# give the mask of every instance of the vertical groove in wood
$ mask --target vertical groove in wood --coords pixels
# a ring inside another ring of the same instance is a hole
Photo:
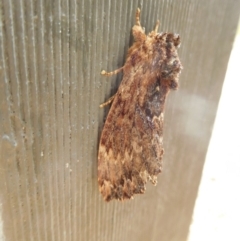
[[[0,98],[1,114],[0,125],[1,129],[0,148],[0,198],[4,236],[6,240],[91,240],[160,240],[182,240],[186,238],[209,139],[233,38],[239,15],[239,2],[233,0],[229,3],[217,0],[209,2],[185,1],[138,1],[62,0],[18,1],[0,0]],[[141,20],[148,34],[159,18],[161,24],[159,31],[171,31],[180,33],[182,45],[179,51],[184,67],[180,80],[180,90],[170,94],[167,104],[164,128],[164,170],[160,176],[157,187],[147,186],[147,191],[145,195],[138,196],[132,201],[124,203],[116,202],[104,203],[98,191],[97,180],[97,153],[99,137],[109,108],[102,109],[98,106],[115,93],[120,82],[122,74],[109,78],[100,76],[101,69],[111,71],[124,65],[127,51],[133,40],[131,33],[137,6],[142,9]]]
[[[9,44],[9,52],[7,60],[10,65],[9,74],[6,85],[8,90],[9,90],[8,95],[9,93],[8,99],[10,115],[10,120],[11,132],[9,133],[16,141],[16,146],[19,147],[22,143],[20,145],[21,139],[19,136],[19,131],[21,134],[21,129],[16,126],[16,121],[22,120],[21,119],[18,114],[19,114],[17,110],[20,109],[19,102],[19,83],[18,76],[17,59],[16,54],[17,54],[15,42],[15,27],[14,25],[12,3],[11,1],[5,2],[3,8],[7,11],[3,13],[9,25],[9,28],[6,28],[7,33],[6,34],[7,41],[5,42]],[[23,216],[23,205],[21,193],[21,189],[22,181],[19,175],[19,164],[20,166],[19,148],[18,148],[13,158],[17,161],[10,163],[9,162],[10,166],[6,165],[12,172],[7,176],[9,184],[9,194],[11,205],[14,209],[13,212],[13,216],[21,217],[23,223],[27,221]],[[15,230],[15,237],[24,238],[24,227],[22,224],[19,230],[17,227]],[[19,220],[16,220],[16,228],[18,224]],[[10,184],[15,182],[15,186]]]
[[[15,153],[10,151],[10,148],[8,148],[8,145],[4,145],[4,142],[8,141],[12,146],[16,146],[16,139],[13,134],[13,130],[12,123],[8,123],[4,122],[1,116],[0,129],[1,136],[0,141],[0,155],[1,159],[0,166],[0,175],[5,182],[0,181],[0,187],[1,195],[6,196],[8,195],[8,203],[7,201],[3,207],[2,203],[5,201],[1,199],[1,211],[2,235],[5,238],[4,228],[6,225],[3,220],[4,216],[8,215],[8,219],[12,221],[12,227],[14,230],[9,236],[10,239],[15,239],[16,241],[18,231],[16,219],[14,217],[16,213],[15,209],[13,205],[13,194],[10,193],[11,187],[8,182],[12,180],[12,172],[7,175],[5,169],[11,166],[2,160],[6,157],[5,152],[8,152],[8,158],[15,158]],[[9,86],[9,63],[8,65],[9,58],[5,47],[7,42],[6,29],[3,23],[4,19],[4,7],[1,1],[0,8],[0,42],[0,65],[1,69],[0,74],[0,104],[1,110],[5,113],[4,117],[9,121],[12,111],[11,84]],[[8,220],[7,225],[10,225]],[[9,104],[6,105],[7,100]]]

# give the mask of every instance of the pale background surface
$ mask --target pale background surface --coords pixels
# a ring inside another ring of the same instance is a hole
[[[213,132],[208,151],[205,163],[196,205],[194,210],[193,221],[190,231],[189,237],[189,241],[215,240],[222,241],[230,240],[233,241],[240,241],[240,235],[239,229],[240,221],[240,144],[239,140],[240,134],[240,113],[239,109],[240,99],[240,74],[239,67],[240,57],[240,25],[239,25],[237,34],[232,51],[228,66],[227,72],[224,83]]]
[[[240,1],[234,0],[175,1],[143,0],[124,1],[110,0],[38,0],[0,0],[0,135],[0,200],[2,239],[23,241],[30,240],[42,241],[46,240],[101,241],[145,240],[158,241],[186,241],[212,129],[240,12]],[[99,105],[115,93],[121,79],[121,75],[107,79],[99,75],[102,69],[113,70],[123,65],[127,50],[132,41],[131,31],[137,7],[142,9],[141,21],[147,32],[151,31],[157,19],[161,22],[160,31],[170,31],[180,33],[182,43],[179,53],[184,69],[180,78],[180,89],[170,94],[166,106],[164,130],[164,144],[165,152],[163,173],[159,176],[157,188],[148,184],[146,194],[137,196],[133,201],[123,203],[117,202],[105,203],[99,193],[97,183],[97,153],[99,138],[108,109],[100,109]]]

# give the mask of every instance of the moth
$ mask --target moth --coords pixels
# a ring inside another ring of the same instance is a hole
[[[162,170],[162,160],[164,151],[163,146],[163,132],[164,106],[166,98],[170,90],[174,90],[178,88],[178,82],[182,67],[181,63],[178,56],[177,49],[180,45],[180,38],[178,34],[168,33],[158,33],[159,21],[157,21],[155,28],[147,36],[140,22],[140,9],[138,8],[136,12],[136,22],[132,29],[132,33],[134,37],[134,42],[128,51],[127,57],[124,66],[112,72],[107,72],[103,70],[101,74],[107,76],[113,75],[123,71],[123,78],[116,94],[105,103],[100,106],[104,106],[112,101],[112,104],[103,129],[100,140],[98,158],[98,179],[99,189],[105,201],[109,201],[113,199],[121,200],[132,199],[135,194],[143,194],[146,189],[146,184],[149,180],[153,185],[157,185],[157,176]]]

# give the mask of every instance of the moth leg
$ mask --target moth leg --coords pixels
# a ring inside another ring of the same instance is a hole
[[[160,24],[159,20],[157,20],[154,30],[155,33],[159,32],[158,31],[159,26]]]
[[[104,70],[101,71],[101,74],[105,76],[111,76],[116,74],[122,71],[124,67],[124,66],[120,68],[111,72],[107,72]]]
[[[115,94],[111,97],[105,102],[100,105],[100,109],[101,108],[111,103],[115,97],[117,95]]]

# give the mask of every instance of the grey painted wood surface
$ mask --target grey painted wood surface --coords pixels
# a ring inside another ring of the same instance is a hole
[[[1,114],[0,207],[4,240],[102,240],[106,241],[139,240],[172,240],[177,241],[186,240],[191,219],[205,157],[217,108],[223,82],[239,16],[240,2],[235,0],[191,1],[124,1],[70,0],[66,1],[0,0],[0,92]],[[121,74],[107,79],[99,75],[102,69],[113,70],[123,65],[127,50],[132,42],[131,30],[137,6],[142,9],[141,21],[147,32],[151,31],[157,19],[161,22],[160,31],[176,32],[180,34],[182,43],[179,53],[184,69],[180,78],[180,87],[178,91],[170,93],[165,112],[164,137],[165,152],[163,173],[159,176],[157,187],[148,184],[146,194],[136,196],[133,201],[105,203],[99,193],[97,183],[97,153],[99,137],[109,108],[102,109],[98,106],[115,93],[121,79]]]

